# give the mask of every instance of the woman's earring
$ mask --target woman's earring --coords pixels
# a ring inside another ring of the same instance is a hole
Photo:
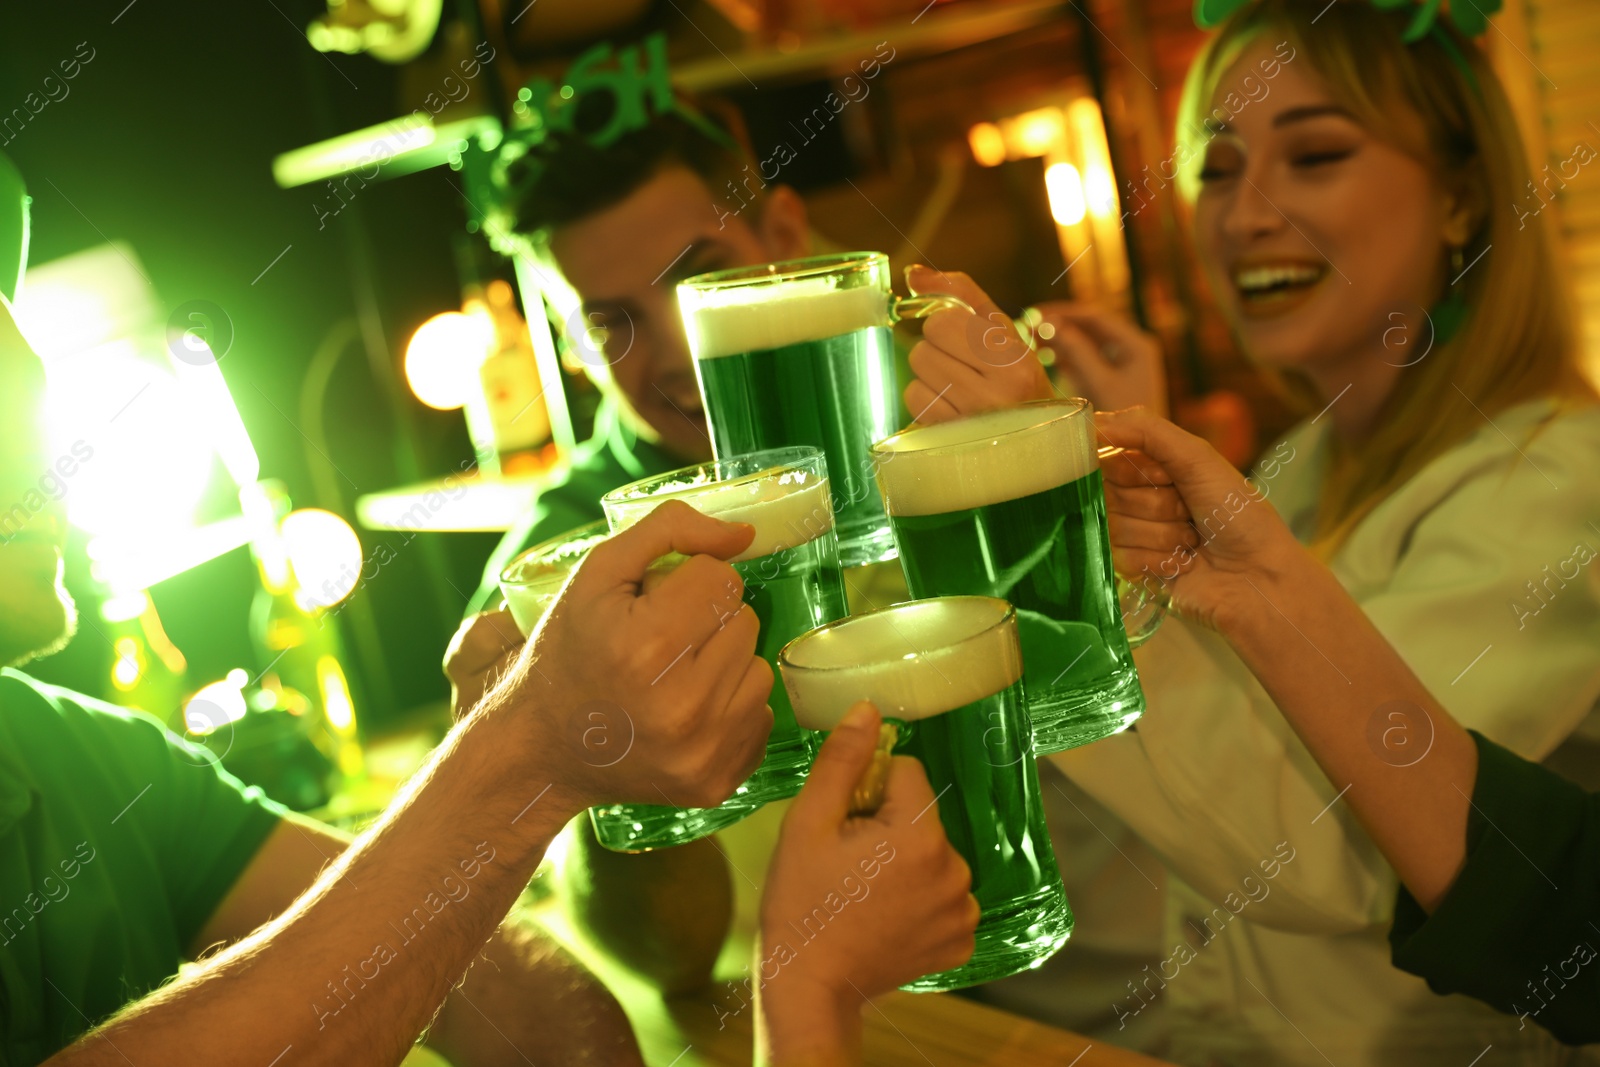
[[[1468,309],[1463,288],[1459,285],[1464,269],[1464,249],[1459,246],[1452,246],[1450,254],[1450,277],[1446,279],[1447,283],[1446,293],[1440,301],[1436,303],[1430,313],[1435,343],[1446,343],[1458,332],[1467,317]]]

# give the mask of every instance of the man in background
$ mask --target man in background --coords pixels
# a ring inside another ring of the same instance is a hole
[[[732,135],[702,116],[672,110],[598,148],[580,134],[557,135],[534,149],[522,167],[529,175],[505,206],[502,224],[536,249],[549,294],[563,304],[565,343],[603,394],[592,437],[575,451],[563,479],[542,489],[521,522],[507,533],[490,558],[469,610],[482,610],[496,595],[498,574],[520,550],[604,516],[598,501],[607,490],[712,456],[692,355],[679,317],[675,289],[680,280],[706,271],[753,265],[810,254],[811,242],[805,205],[794,190],[780,183],[754,188],[752,159]]]

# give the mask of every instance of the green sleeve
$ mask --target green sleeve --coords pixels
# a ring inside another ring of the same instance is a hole
[[[1430,917],[1402,886],[1389,939],[1396,967],[1424,978],[1436,994],[1463,993],[1541,1026],[1569,1045],[1600,1041],[1600,832],[1600,798],[1472,731],[1480,759],[1468,825],[1466,862],[1449,892]]]
[[[95,750],[95,764],[125,778],[121,794],[134,797],[114,819],[142,837],[159,872],[180,948],[189,947],[286,811],[223,769],[207,749],[183,740],[148,715],[57,689],[51,695],[68,720],[77,720],[79,743]]]

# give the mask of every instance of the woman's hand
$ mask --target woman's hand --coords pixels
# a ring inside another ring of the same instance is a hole
[[[864,1001],[924,975],[954,968],[970,959],[980,909],[970,890],[970,870],[945,836],[922,764],[909,757],[892,758],[882,806],[873,816],[850,817],[851,792],[871,762],[879,733],[880,715],[865,701],[851,709],[825,742],[805,784],[786,817],[769,872],[761,909],[761,949],[757,965],[761,1007],[758,1030],[759,1062],[768,1067],[858,1062]]]
[[[913,348],[908,359],[916,378],[904,390],[904,400],[915,422],[926,425],[1057,395],[1036,354],[1017,332],[1013,323],[966,274],[941,272],[918,264],[906,270],[907,287],[916,295],[953,295],[968,304],[973,310],[952,309],[935,312],[923,322],[923,338]]]
[[[1042,303],[1033,309],[1038,315],[1033,327],[1035,343],[1054,352],[1063,391],[1088,398],[1098,410],[1114,410],[1138,406],[1163,417],[1168,416],[1165,362],[1159,341],[1120,314],[1087,303],[1065,300]]]
[[[1273,611],[1266,590],[1283,588],[1286,575],[1314,562],[1259,490],[1203,440],[1140,408],[1095,415],[1100,437],[1125,450],[1102,460],[1112,547],[1118,570],[1132,581],[1166,584],[1175,613],[1231,636],[1237,628]]]

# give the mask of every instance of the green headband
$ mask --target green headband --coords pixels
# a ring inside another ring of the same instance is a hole
[[[1397,10],[1416,3],[1417,9],[1401,36],[1407,44],[1412,44],[1426,36],[1431,36],[1447,54],[1476,92],[1481,96],[1481,89],[1469,63],[1449,34],[1441,29],[1438,20],[1443,0],[1368,0],[1372,7],[1383,11]],[[1460,32],[1469,38],[1485,34],[1489,25],[1489,15],[1501,9],[1503,0],[1454,0],[1448,10],[1449,18]],[[1194,0],[1194,21],[1203,29],[1215,28],[1253,0]]]
[[[1448,36],[1437,32],[1437,19],[1442,7],[1442,0],[1368,0],[1374,8],[1387,11],[1400,9],[1415,4],[1417,8],[1402,37],[1408,43],[1414,43],[1434,31],[1439,39],[1448,42]],[[1468,37],[1476,37],[1485,33],[1489,26],[1489,15],[1501,10],[1503,0],[1454,0],[1448,10],[1448,16],[1462,34]],[[1194,18],[1197,25],[1206,29],[1214,28],[1252,0],[1194,0]]]
[[[678,117],[712,141],[734,150],[739,147],[730,134],[702,115],[673,91],[668,67],[665,34],[657,32],[639,43],[615,51],[610,43],[601,42],[576,58],[557,84],[545,78],[533,78],[519,90],[513,108],[515,125],[506,132],[495,169],[497,183],[506,193],[515,194],[535,183],[549,162],[542,156],[557,138],[578,138],[595,148],[602,148],[668,114]],[[578,129],[578,107],[581,101],[599,96],[610,96],[611,115],[602,127],[583,130]],[[508,175],[507,167],[520,162],[515,180]]]

